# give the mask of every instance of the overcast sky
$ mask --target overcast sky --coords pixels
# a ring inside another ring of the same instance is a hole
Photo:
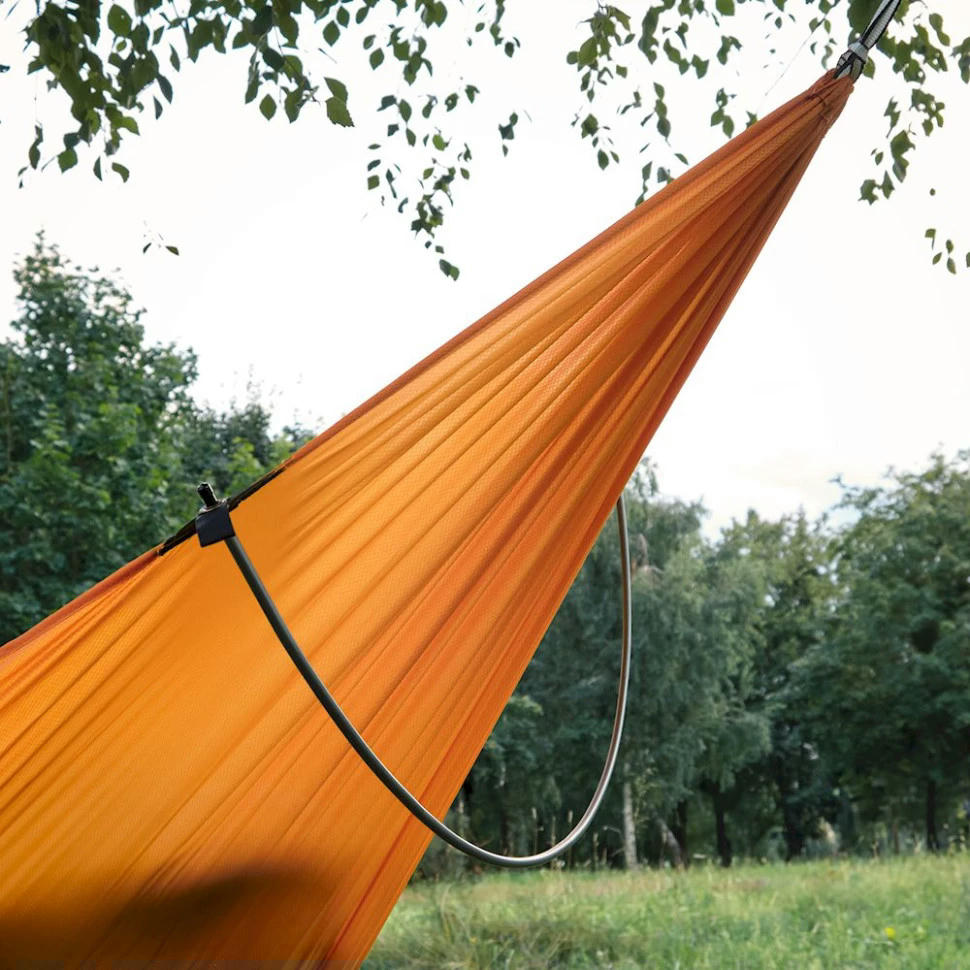
[[[472,181],[462,188],[444,240],[463,273],[457,284],[446,280],[396,216],[364,189],[367,147],[377,129],[368,122],[367,101],[380,87],[345,73],[359,129],[336,130],[312,106],[294,127],[279,117],[269,124],[241,100],[244,65],[218,56],[176,77],[176,103],[158,124],[146,121],[124,160],[133,171],[129,184],[95,182],[88,161],[64,176],[53,167],[16,188],[35,118],[55,119],[59,102],[23,73],[16,15],[0,25],[0,61],[14,66],[0,81],[0,328],[17,313],[10,270],[39,229],[82,265],[115,269],[146,313],[148,338],[195,348],[200,360],[199,396],[218,406],[245,397],[248,382],[258,384],[281,424],[295,417],[321,429],[627,211],[638,191],[636,144],[623,171],[604,174],[568,124],[581,104],[563,54],[586,5],[570,0],[557,5],[558,22],[510,9],[508,26],[523,38],[523,54],[513,62],[484,57],[475,80],[483,91],[482,134]],[[970,272],[954,276],[931,266],[924,228],[935,224],[970,249],[966,148],[970,135],[970,90],[956,81],[947,88],[948,126],[917,153],[911,179],[891,202],[870,208],[856,200],[870,150],[883,139],[890,79],[861,83],[650,448],[665,492],[706,502],[714,529],[752,507],[771,517],[803,507],[814,516],[838,498],[834,475],[855,483],[876,482],[889,466],[917,469],[935,448],[950,453],[970,445]],[[781,49],[773,62],[757,49],[754,38],[743,62],[751,70],[739,81],[762,113],[805,88],[822,72],[808,48]],[[682,111],[672,114],[693,162],[724,140],[707,122],[712,106],[683,81],[673,94]],[[502,160],[493,131],[500,108],[526,106],[511,155]],[[970,34],[970,10],[946,13],[953,33]],[[141,246],[156,234],[180,248],[179,257]],[[465,53],[442,69],[457,75],[476,69]]]

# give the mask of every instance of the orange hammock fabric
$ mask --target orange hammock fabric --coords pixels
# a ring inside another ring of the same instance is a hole
[[[235,527],[295,635],[323,679],[384,762],[433,810],[443,817],[617,498],[850,91],[852,82],[828,77],[747,131],[462,334],[304,448],[233,512]],[[371,776],[324,714],[280,647],[222,544],[203,549],[192,537],[163,553],[150,551],[0,651],[0,965],[41,958],[106,964],[119,960],[276,960],[354,967],[363,959],[427,845],[430,836]]]

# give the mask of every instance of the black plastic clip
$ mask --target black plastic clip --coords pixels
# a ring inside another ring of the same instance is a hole
[[[218,501],[209,483],[201,483],[197,490],[205,505],[198,513],[195,520],[196,530],[200,545],[204,547],[227,539],[235,536],[230,516],[229,504],[227,500]]]

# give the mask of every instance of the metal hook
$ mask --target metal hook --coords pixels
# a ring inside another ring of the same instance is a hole
[[[849,44],[848,48],[840,57],[833,77],[839,78],[849,75],[854,82],[860,77],[867,61],[869,52],[878,42],[895,15],[901,0],[885,0],[858,39]]]

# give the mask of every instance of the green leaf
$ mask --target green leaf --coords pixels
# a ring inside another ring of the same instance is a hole
[[[58,154],[57,159],[60,170],[63,172],[75,166],[77,162],[77,155],[73,148],[68,148]]]
[[[346,86],[339,80],[334,78],[326,77],[325,81],[332,95],[339,100],[346,102],[348,101],[348,94]]]
[[[323,30],[323,37],[328,45],[333,46],[339,38],[340,34],[340,30],[338,26],[334,21],[330,21],[325,26]]]
[[[372,190],[377,188],[379,184],[379,177],[376,175],[370,175],[367,179],[367,189]]]
[[[609,158],[606,152],[600,149],[597,154],[597,160],[598,164],[601,169],[605,169],[609,164]]]
[[[333,96],[326,100],[325,105],[328,118],[333,124],[344,127],[349,127],[353,126],[353,121],[345,101]]]
[[[259,106],[259,110],[267,120],[270,120],[275,114],[277,106],[275,101],[271,95],[267,94],[261,99]]]
[[[369,57],[369,62],[372,69],[378,68],[383,62],[385,58],[384,50],[378,48],[372,51]]]
[[[40,146],[43,141],[43,130],[41,126],[35,124],[35,138],[28,151],[28,160],[31,168],[37,169],[40,159]]]
[[[123,182],[127,182],[129,178],[130,173],[128,168],[120,163],[116,162],[111,165],[112,170],[116,172],[121,178]]]
[[[444,274],[453,280],[457,280],[459,277],[459,268],[442,258],[439,262],[439,267]]]
[[[591,66],[596,61],[598,54],[598,40],[594,37],[590,37],[579,48],[577,57],[579,65],[583,67]]]
[[[165,248],[172,254],[179,257],[180,253],[178,247],[171,245],[166,245]]]
[[[284,65],[284,60],[282,55],[276,50],[269,47],[265,47],[262,52],[262,56],[265,63],[274,71],[279,71]]]
[[[285,13],[277,18],[277,25],[289,46],[295,46],[298,38],[299,27],[294,17],[290,13]]]
[[[253,34],[260,36],[264,35],[271,29],[273,22],[273,11],[270,5],[266,3],[256,15],[250,28]]]
[[[295,122],[299,115],[302,105],[301,95],[299,89],[293,89],[288,92],[284,100],[284,109],[288,119],[291,123]]]
[[[244,103],[248,104],[255,99],[259,89],[259,84],[260,76],[257,70],[251,70],[250,75],[244,97]]]
[[[735,7],[734,0],[716,0],[716,8],[718,12],[725,16],[732,16],[735,12]]]
[[[118,37],[129,37],[132,26],[132,21],[129,12],[115,3],[110,9],[108,13],[107,21],[109,29]]]

